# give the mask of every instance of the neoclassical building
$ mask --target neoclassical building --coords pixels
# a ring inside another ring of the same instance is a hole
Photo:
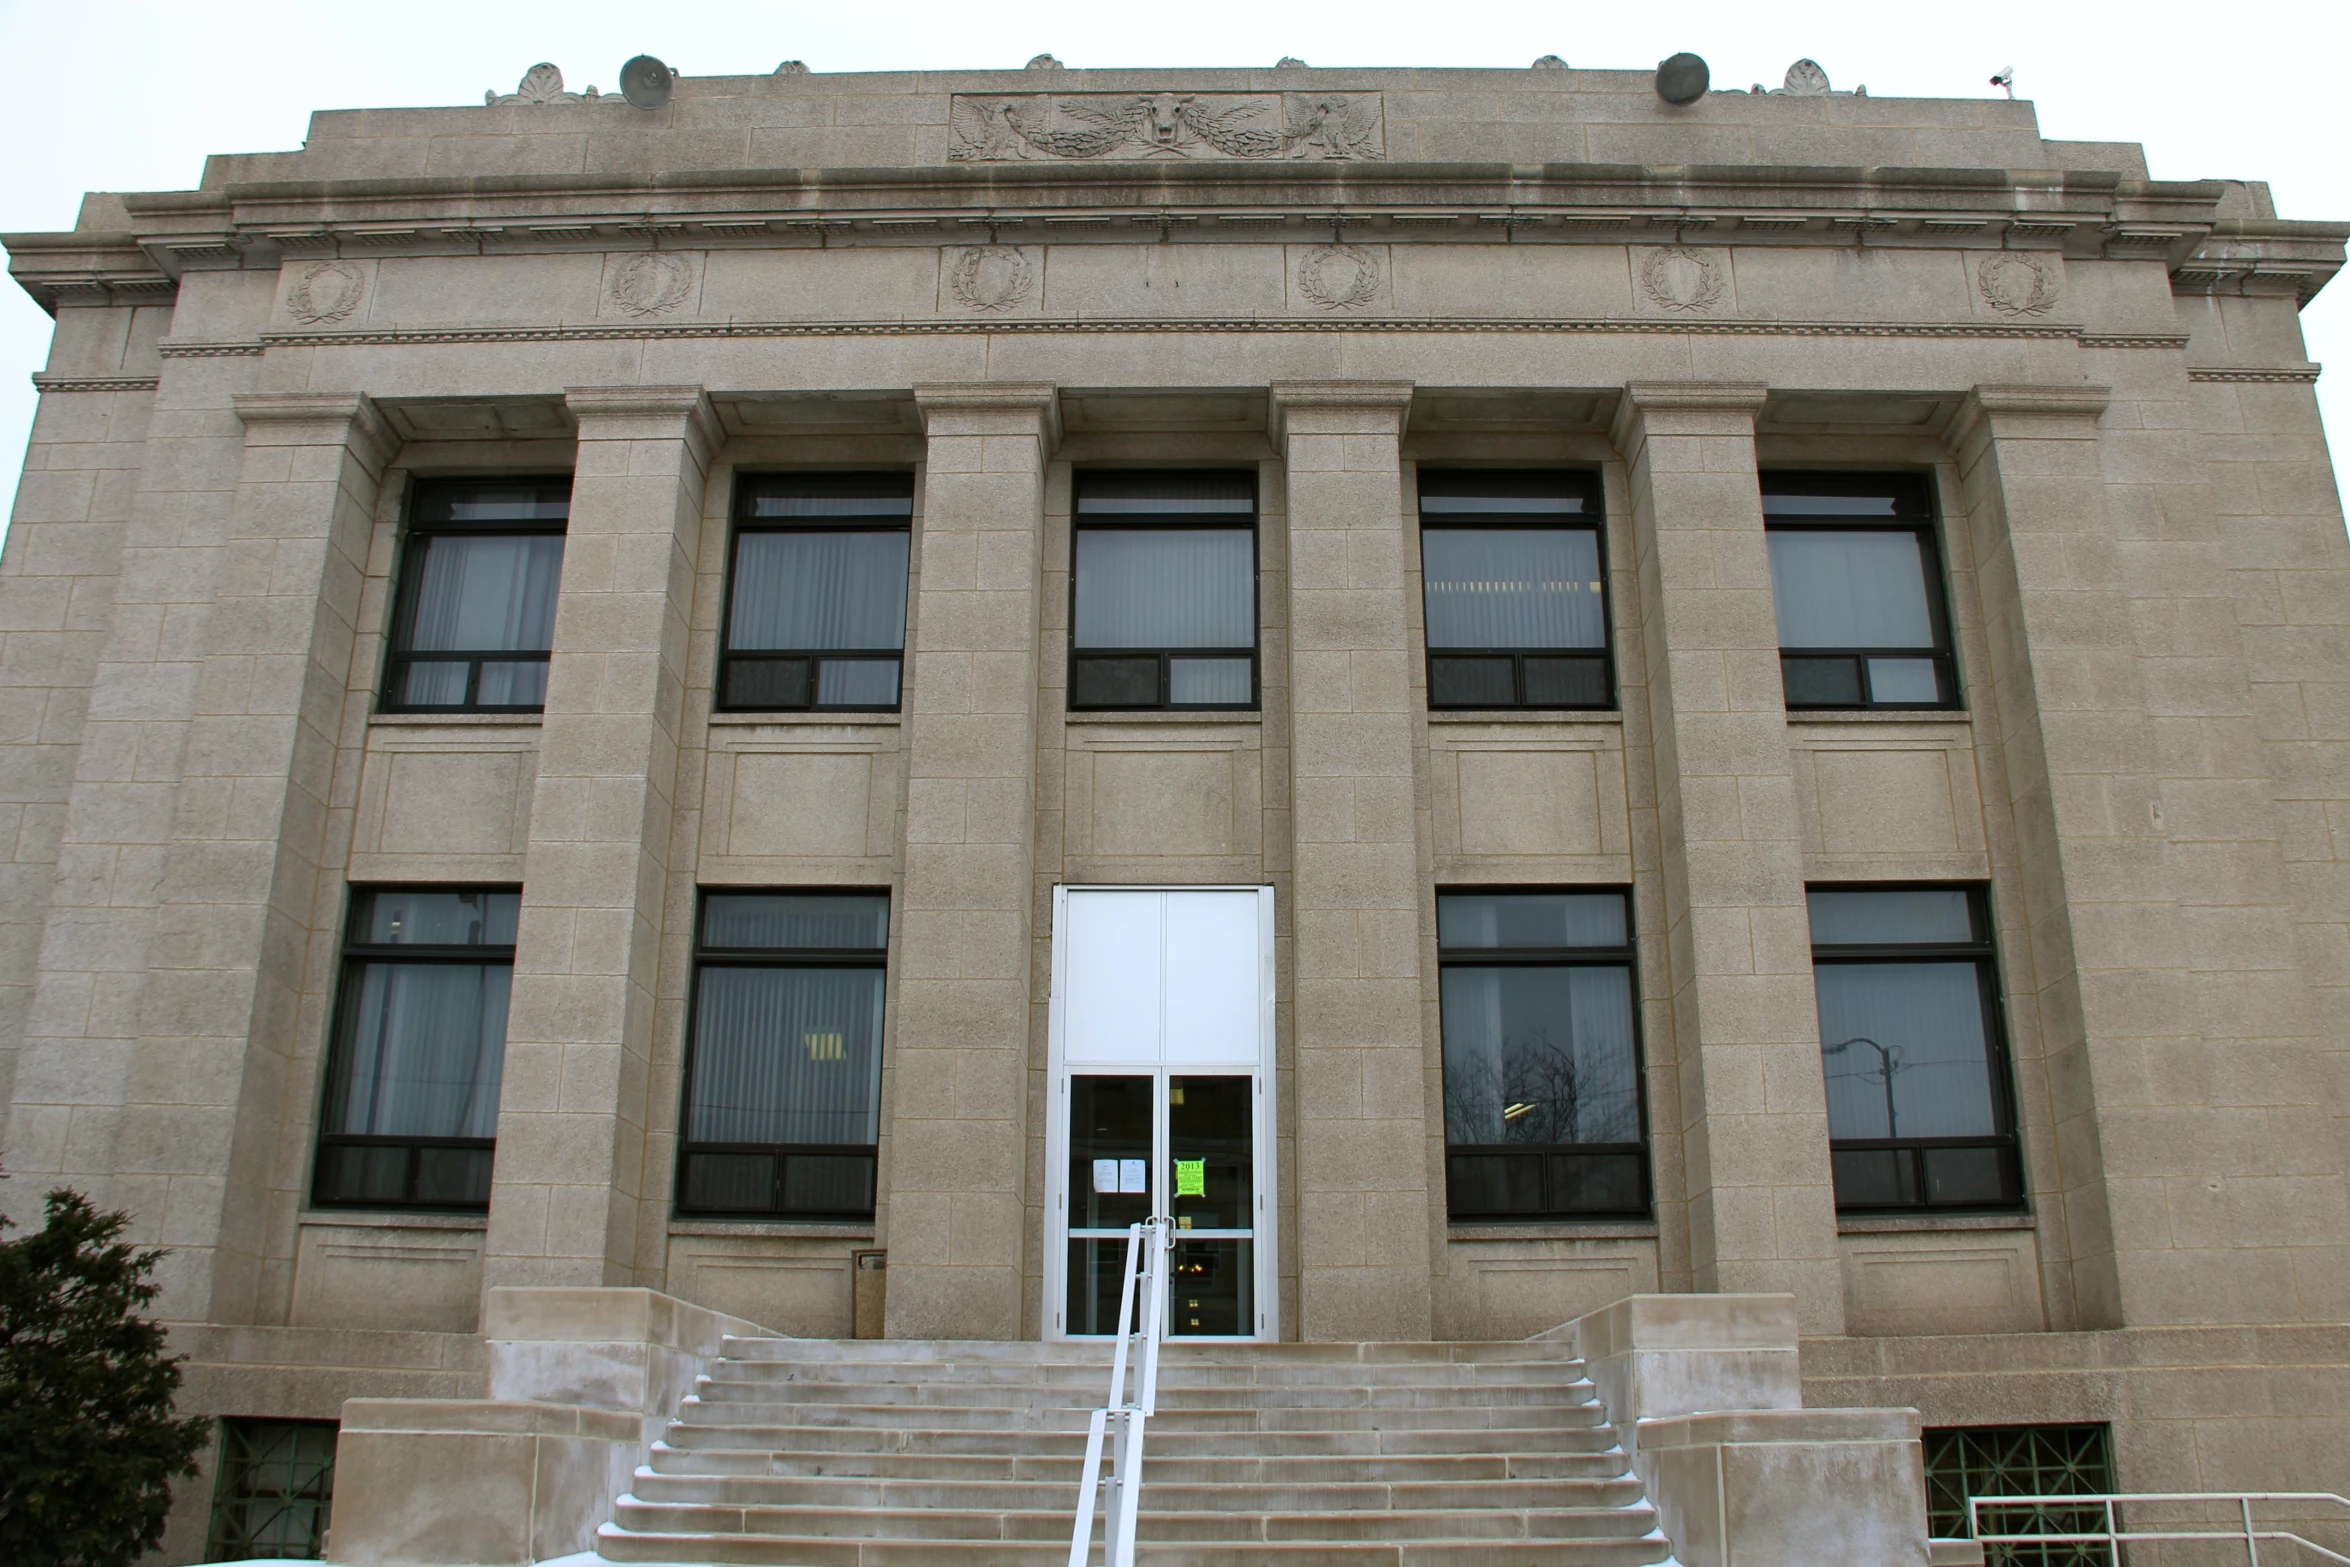
[[[2350,559],[2296,313],[2341,266],[2350,226],[2280,219],[2259,181],[2152,179],[2136,145],[2045,140],[2028,103],[1846,94],[1802,61],[1782,88],[1665,99],[1657,72],[1567,69],[1074,71],[680,78],[651,110],[538,70],[478,107],[319,112],[301,151],[212,156],[193,190],[89,195],[71,232],[6,235],[12,275],[57,321],[0,576],[0,1107],[10,1216],[61,1184],[133,1213],[216,1448],[159,1561],[316,1549],[338,1475],[338,1560],[520,1560],[555,1549],[373,1544],[398,1497],[386,1448],[571,1407],[515,1369],[528,1345],[636,1342],[687,1382],[583,1407],[627,1464],[725,1331],[809,1340],[1025,1340],[1067,1360],[1113,1327],[1129,1222],[1173,1216],[1180,1365],[1288,1364],[1247,1342],[1559,1343],[1566,1324],[1630,1448],[1626,1349],[1679,1299],[1780,1379],[1750,1409],[1857,1420],[1932,1488],[1937,1534],[1986,1490],[2350,1491]],[[1637,1469],[1684,1564],[1710,1560],[1679,1470],[1643,1449]],[[557,1322],[625,1308],[642,1331]]]

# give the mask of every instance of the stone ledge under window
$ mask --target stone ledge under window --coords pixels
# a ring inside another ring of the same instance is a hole
[[[1888,724],[1911,723],[1938,724],[1972,724],[1972,711],[1961,709],[1865,710],[1791,709],[1787,713],[1788,724]]]
[[[2005,1214],[1958,1214],[1864,1215],[1839,1216],[1838,1230],[1841,1235],[1898,1234],[1903,1233],[2036,1230],[2036,1218],[2028,1213]]]
[[[1262,710],[1141,710],[1129,711],[1107,710],[1072,710],[1065,713],[1065,721],[1070,724],[1262,724]]]
[[[898,727],[902,725],[902,714],[894,712],[832,712],[809,710],[784,712],[710,712],[707,721],[712,727],[723,726],[871,726]]]
[[[1430,724],[1592,724],[1620,726],[1624,719],[1621,710],[1542,710],[1508,709],[1481,710],[1465,709],[1430,709],[1427,716]]]
[[[486,1231],[488,1217],[482,1213],[403,1212],[376,1210],[327,1210],[303,1209],[296,1220],[300,1226],[329,1226],[481,1232]]]
[[[871,1241],[874,1235],[873,1225],[749,1220],[672,1220],[666,1232],[672,1236],[747,1237],[828,1239]]]
[[[518,726],[537,728],[543,725],[543,715],[538,713],[447,712],[379,712],[370,713],[368,721],[371,726],[409,727],[438,726],[487,727]]]
[[[1651,1239],[1659,1234],[1657,1222],[1632,1220],[1618,1221],[1594,1220],[1590,1221],[1501,1223],[1452,1223],[1448,1225],[1448,1241],[1535,1241],[1598,1239]]]

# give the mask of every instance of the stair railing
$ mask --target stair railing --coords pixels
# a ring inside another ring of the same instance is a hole
[[[2303,1508],[2324,1507],[2350,1513],[2350,1499],[2330,1493],[2134,1493],[2055,1496],[1985,1496],[1968,1498],[1970,1532],[1986,1548],[2004,1545],[2104,1544],[2109,1564],[2120,1563],[2119,1546],[2133,1542],[2212,1541],[2241,1543],[2249,1567],[2261,1567],[2260,1542],[2286,1542],[2311,1552],[2322,1561],[2350,1566],[2350,1558],[2286,1528],[2256,1526],[2253,1509],[2259,1503],[2297,1504]],[[2121,1528],[2120,1507],[2130,1505],[2223,1506],[2235,1512],[2235,1521],[2223,1527],[2206,1522],[2141,1522],[2140,1528]],[[1985,1532],[1984,1514],[2039,1508],[2023,1521],[2023,1532]],[[2079,1522],[2078,1514],[2095,1509],[2101,1515],[2103,1528],[2079,1531],[2034,1527],[2052,1522]],[[2052,1521],[2046,1513],[2073,1515]]]
[[[1105,1518],[1103,1567],[1132,1567],[1142,1474],[1145,1420],[1154,1413],[1160,1341],[1165,1320],[1173,1221],[1161,1216],[1130,1226],[1116,1342],[1106,1404],[1091,1415],[1068,1567],[1089,1567],[1097,1495]],[[1106,1443],[1112,1456],[1109,1475],[1101,1474]]]

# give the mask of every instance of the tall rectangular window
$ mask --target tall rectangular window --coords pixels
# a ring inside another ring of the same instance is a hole
[[[1437,900],[1449,1212],[1454,1221],[1645,1215],[1650,1209],[1628,899],[1623,892],[1440,892]]]
[[[1430,707],[1435,708],[1607,708],[1614,700],[1597,483],[1588,475],[1562,471],[1420,470],[1419,500]]]
[[[856,1220],[873,1216],[889,900],[881,894],[707,892],[703,895],[678,1201],[680,1211],[702,1214]]]
[[[839,472],[746,476],[738,482],[731,577],[721,648],[718,706],[725,711],[803,710],[894,711],[899,707],[907,613],[913,484],[911,472]]]
[[[2013,1207],[2021,1201],[2021,1176],[2001,1038],[1999,996],[1984,893],[1979,887],[1813,888],[1809,902],[1835,1192],[1839,1210],[1848,1212]]]
[[[382,888],[353,892],[315,1171],[314,1200],[322,1206],[480,1210],[488,1204],[520,893],[511,890]]]
[[[331,1421],[228,1418],[221,1422],[219,1459],[206,1560],[217,1562],[271,1559],[321,1560],[332,1504],[338,1425]]]
[[[1258,704],[1255,472],[1194,470],[1161,472],[1085,471],[1077,475],[1072,579],[1073,607],[1069,706],[1075,709],[1250,709]]]
[[[1924,476],[1799,473],[1764,473],[1761,485],[1787,707],[1791,708],[1947,708],[1957,706],[1958,693],[1930,490]]]
[[[569,477],[425,481],[414,492],[394,614],[383,705],[387,710],[430,712],[492,711],[531,712],[543,710],[571,489]]]

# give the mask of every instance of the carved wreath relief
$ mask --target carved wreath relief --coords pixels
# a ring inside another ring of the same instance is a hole
[[[998,314],[1014,309],[1027,299],[1034,271],[1027,257],[1016,247],[990,245],[963,250],[953,263],[949,276],[950,288],[956,298],[969,309]]]
[[[1358,309],[1370,303],[1376,295],[1379,279],[1378,256],[1373,250],[1359,246],[1337,244],[1310,249],[1300,261],[1298,273],[1299,290],[1308,301],[1327,310]]]
[[[950,112],[950,161],[1010,161],[1035,158],[1182,157],[1221,159],[1377,160],[1384,157],[1382,107],[1378,94],[1305,93],[1161,94],[954,96]]]
[[[290,316],[305,324],[339,321],[352,314],[364,293],[364,279],[356,268],[341,262],[322,262],[310,266],[302,272],[288,296],[287,309]]]
[[[1639,271],[1643,289],[1654,303],[1667,310],[1689,312],[1708,310],[1717,302],[1724,288],[1721,265],[1701,252],[1680,245],[1653,250]]]
[[[2026,253],[2008,252],[1985,258],[1977,268],[1977,282],[1984,299],[1997,310],[2012,316],[2041,315],[2055,302],[2059,290],[2054,267],[2041,257]]]
[[[618,270],[611,291],[613,300],[623,311],[635,316],[665,314],[683,302],[694,280],[690,263],[678,255],[648,252],[634,257]]]

